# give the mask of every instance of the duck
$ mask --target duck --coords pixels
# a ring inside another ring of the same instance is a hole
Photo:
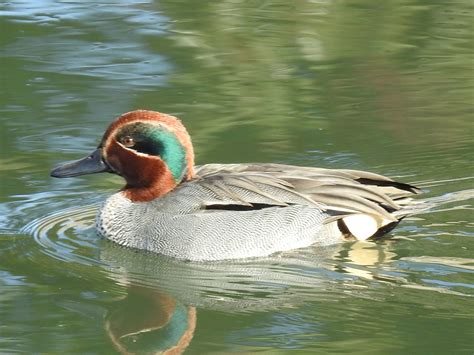
[[[180,119],[168,114],[145,110],[136,110],[121,115],[112,122],[106,130],[97,148],[85,158],[59,165],[51,171],[51,177],[64,178],[106,172],[121,176],[125,181],[125,186],[105,200],[97,213],[96,228],[98,235],[123,246],[191,261],[208,261],[262,257],[313,245],[326,246],[346,241],[377,240],[385,236],[404,218],[412,213],[413,196],[422,192],[418,187],[374,173],[348,169],[336,169],[268,163],[244,163],[195,165],[193,147],[190,136]]]

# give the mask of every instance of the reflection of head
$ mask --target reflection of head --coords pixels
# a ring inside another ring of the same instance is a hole
[[[160,353],[166,351],[176,351],[180,353],[188,346],[193,336],[196,325],[196,311],[194,307],[189,307],[177,302],[173,298],[149,288],[134,286],[127,288],[127,297],[113,304],[111,309],[106,318],[105,329],[115,348],[121,353],[126,354],[139,352],[152,353]]]

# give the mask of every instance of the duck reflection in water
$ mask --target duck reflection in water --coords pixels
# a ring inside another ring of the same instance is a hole
[[[187,263],[149,253],[139,253],[104,241],[100,259],[110,266],[111,277],[120,284],[125,285],[127,294],[110,308],[105,321],[105,330],[116,350],[123,354],[150,353],[178,354],[184,351],[190,344],[197,325],[196,307],[229,312],[278,312],[284,309],[292,309],[297,313],[304,304],[316,298],[320,289],[334,286],[334,280],[346,274],[351,278],[340,280],[350,290],[352,277],[384,280],[384,268],[398,256],[392,252],[393,241],[386,243],[360,242],[323,248],[308,248],[278,255],[274,257],[223,263]],[[149,285],[137,286],[136,282]]]
[[[107,316],[105,322],[105,329],[115,349],[122,354],[146,353],[175,354],[180,354],[187,348],[191,341],[196,325],[196,311],[194,307],[184,305],[171,297],[154,289],[141,286],[129,286],[125,297],[116,303]]]

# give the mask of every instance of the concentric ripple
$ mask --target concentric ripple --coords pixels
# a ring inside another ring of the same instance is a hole
[[[40,245],[43,252],[57,259],[64,261],[75,262],[88,265],[100,263],[98,256],[97,237],[95,231],[95,217],[99,204],[92,204],[79,207],[68,208],[42,217],[31,222],[23,228],[23,232],[31,234],[36,242]]]

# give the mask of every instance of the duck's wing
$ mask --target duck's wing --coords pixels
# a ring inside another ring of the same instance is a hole
[[[356,196],[384,206],[388,210],[399,210],[398,201],[422,192],[417,187],[404,183],[395,181],[387,177],[370,172],[344,169],[331,169],[306,167],[278,164],[208,164],[197,167],[196,172],[200,183],[212,188],[214,186],[220,187],[233,186],[240,181],[245,181],[245,186],[237,186],[244,189],[249,189],[255,193],[261,193],[270,188],[274,193],[269,196],[281,203],[301,203],[301,197],[312,203],[324,202],[319,199],[318,195],[333,195],[334,199],[346,200]],[[237,200],[241,199],[241,194],[237,194]]]
[[[421,191],[412,185],[394,181],[384,176],[367,172],[354,170],[314,168],[275,164],[210,164],[198,167],[196,171],[197,178],[190,183],[197,185],[201,191],[206,191],[205,197],[201,203],[201,208],[206,211],[221,210],[250,210],[276,206],[301,205],[314,206],[330,215],[326,222],[342,220],[348,224],[349,230],[356,230],[351,227],[354,220],[359,224],[362,220],[371,222],[377,230],[384,226],[398,222],[403,215],[400,211],[406,198]]]

